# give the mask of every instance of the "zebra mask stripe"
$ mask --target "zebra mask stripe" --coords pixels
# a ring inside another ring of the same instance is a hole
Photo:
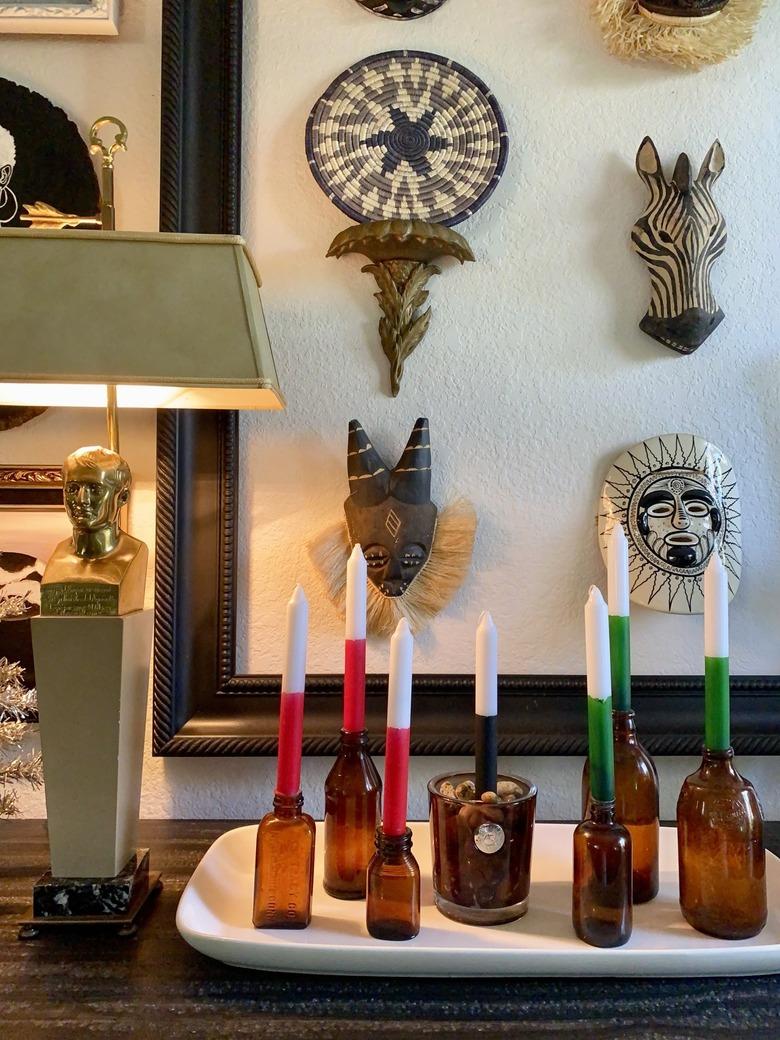
[[[679,156],[671,180],[667,180],[656,147],[647,136],[638,150],[636,168],[649,192],[649,200],[645,211],[632,230],[633,247],[648,267],[651,284],[650,306],[639,326],[644,332],[659,342],[682,354],[691,354],[711,335],[725,317],[711,290],[710,278],[712,266],[724,251],[727,239],[726,224],[712,197],[712,188],[726,165],[723,150],[718,140],[711,146],[697,177],[693,179],[689,158],[684,152]]]

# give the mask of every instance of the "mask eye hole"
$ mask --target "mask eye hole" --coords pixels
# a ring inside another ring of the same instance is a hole
[[[658,502],[647,507],[646,512],[649,517],[656,518],[665,518],[671,516],[674,510],[673,504],[670,502]]]
[[[426,551],[423,546],[415,543],[405,547],[401,556],[401,562],[406,567],[419,567],[424,563]]]
[[[672,237],[668,232],[664,230],[660,230],[658,234],[659,239],[666,244],[673,244],[674,241]]]
[[[709,513],[709,508],[707,504],[701,501],[694,501],[696,500],[686,503],[686,509],[689,515],[693,517],[706,517]]]
[[[379,545],[371,545],[364,551],[364,555],[368,569],[377,570],[384,568],[389,561],[390,555],[384,547]]]

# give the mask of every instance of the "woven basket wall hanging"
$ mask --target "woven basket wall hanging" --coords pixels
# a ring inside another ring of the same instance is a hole
[[[313,175],[324,192],[339,209],[358,222],[394,219],[413,219],[453,226],[473,214],[491,196],[505,168],[509,138],[501,109],[488,87],[474,74],[451,60],[425,52],[396,51],[373,55],[347,69],[328,88],[314,106],[306,127],[306,153]]]
[[[346,70],[328,88],[312,109],[306,128],[306,152],[312,175],[331,201],[358,224],[335,237],[327,256],[339,257],[356,252],[372,261],[362,269],[374,277],[382,316],[379,325],[380,344],[390,364],[392,396],[399,394],[405,364],[428,332],[431,316],[427,283],[442,270],[433,262],[448,255],[463,263],[475,260],[467,241],[450,228],[478,210],[492,194],[506,167],[509,134],[500,108],[491,91],[477,76],[453,61],[427,52],[395,51],[370,56]]]
[[[388,18],[399,20],[408,20],[422,17],[435,11],[444,4],[447,0],[357,0],[360,6],[372,13]]]

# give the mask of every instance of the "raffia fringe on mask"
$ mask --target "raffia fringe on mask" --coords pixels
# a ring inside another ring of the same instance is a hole
[[[656,60],[692,69],[719,63],[736,54],[751,41],[765,0],[731,0],[717,19],[700,27],[675,27],[656,24],[641,13],[635,0],[592,0],[593,14],[602,31],[608,50],[617,57],[636,60]]]
[[[462,585],[470,567],[477,522],[473,506],[467,500],[459,500],[439,512],[431,554],[421,573],[414,579],[405,593],[399,597],[385,597],[368,581],[367,614],[367,628],[370,635],[391,636],[400,618],[405,618],[416,635],[444,608]],[[309,556],[323,581],[328,595],[341,614],[345,612],[347,562],[351,551],[346,525],[342,523],[328,529],[308,545]]]

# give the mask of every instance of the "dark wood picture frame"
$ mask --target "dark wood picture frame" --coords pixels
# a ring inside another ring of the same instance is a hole
[[[237,675],[235,649],[239,456],[238,415],[234,413],[167,411],[158,416],[157,541],[153,748],[157,756],[247,756],[275,754],[280,677]],[[238,234],[240,205],[242,0],[209,0],[195,5],[184,0],[165,0],[163,5],[161,230]],[[501,680],[501,754],[582,755],[586,744],[584,678],[565,676],[503,676]],[[697,677],[636,677],[633,696],[646,746],[654,754],[695,754],[700,750],[703,721],[702,681]],[[468,675],[428,675],[415,678],[412,753],[419,755],[468,754],[472,748],[473,678]],[[736,677],[733,682],[733,734],[738,753],[780,754],[780,677]],[[304,747],[306,755],[330,755],[336,750],[341,719],[341,681],[338,675],[309,676]],[[386,677],[374,674],[367,682],[367,718],[374,752],[382,751]]]

